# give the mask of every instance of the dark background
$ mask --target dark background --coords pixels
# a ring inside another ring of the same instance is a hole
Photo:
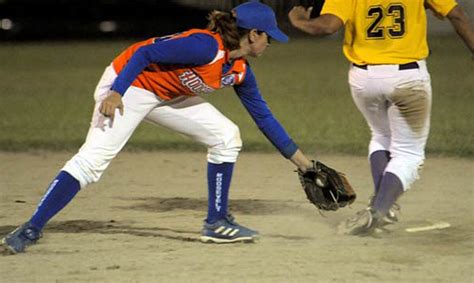
[[[224,11],[228,11],[233,7],[245,2],[246,0],[87,0],[0,0],[0,41],[30,41],[84,39],[90,40],[123,39],[138,39],[154,36],[166,35],[192,28],[204,28],[207,23],[207,14],[214,9]],[[280,28],[291,36],[304,35],[289,25],[287,14],[294,5],[315,6],[319,5],[323,0],[262,0],[260,1],[271,6],[276,12]],[[435,20],[429,12],[429,33],[434,34],[452,34],[452,28],[446,21]],[[474,0],[458,0],[459,4],[464,8],[469,15],[474,15]]]
[[[79,39],[136,38],[173,33],[192,27],[205,27],[207,22],[206,17],[209,11],[196,8],[183,6],[171,1],[132,0],[5,0],[0,0],[0,40],[16,41],[35,40]]]
[[[0,0],[0,41],[24,41],[82,39],[94,40],[113,39],[130,39],[164,35],[182,31],[191,28],[204,28],[207,23],[207,14],[213,9],[228,11],[233,7],[248,1],[244,0],[228,0],[224,1],[210,0],[199,1],[121,0]],[[274,1],[260,1],[273,7],[277,15],[280,27],[286,32],[298,32],[290,27],[287,17],[288,11],[296,4],[308,5],[321,0],[305,1]]]

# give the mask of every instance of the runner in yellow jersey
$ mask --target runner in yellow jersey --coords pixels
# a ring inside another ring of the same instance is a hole
[[[310,18],[312,8],[294,7],[289,14],[290,22],[299,29],[313,35],[325,35],[334,33],[345,27],[343,53],[351,63],[349,74],[349,84],[354,101],[366,120],[371,130],[371,140],[369,144],[369,158],[374,184],[374,195],[367,208],[361,211],[342,225],[346,233],[356,235],[369,235],[382,226],[398,221],[394,212],[395,202],[418,178],[418,172],[423,164],[425,156],[425,147],[429,132],[431,104],[431,83],[425,60],[428,55],[426,9],[430,9],[440,18],[447,17],[458,34],[470,50],[474,54],[474,30],[463,10],[454,0],[326,0],[318,17]]]

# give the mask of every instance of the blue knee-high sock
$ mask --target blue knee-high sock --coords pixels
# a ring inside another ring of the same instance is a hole
[[[403,185],[400,179],[395,175],[387,171],[382,178],[380,187],[373,204],[373,208],[378,211],[385,215],[389,210],[397,199],[402,195],[403,191]]]
[[[388,151],[382,150],[381,150],[373,152],[370,156],[370,163],[374,186],[374,194],[378,193],[380,187],[380,183],[382,179],[385,169],[387,165],[390,160],[390,152]]]
[[[80,189],[80,183],[68,173],[64,171],[60,171],[60,172],[50,185],[48,190],[39,203],[37,209],[30,220],[31,224],[38,229],[42,230],[46,223],[70,202]]]
[[[233,171],[234,163],[226,163],[218,164],[208,163],[208,206],[207,223],[213,223],[219,220],[224,218],[227,214],[229,191],[232,175]]]

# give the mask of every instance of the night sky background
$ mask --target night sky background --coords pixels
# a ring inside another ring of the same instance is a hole
[[[209,11],[194,7],[184,6],[172,1],[130,0],[0,0],[0,40],[16,41],[33,40],[104,39],[126,39],[168,34],[184,30],[193,27],[205,27],[207,22],[206,17]]]
[[[132,40],[175,33],[191,28],[204,28],[207,23],[207,14],[213,9],[228,11],[233,7],[248,1],[244,0],[102,0],[0,0],[0,41],[40,41],[63,40],[96,40],[119,39]],[[273,7],[277,15],[280,28],[291,36],[304,35],[289,25],[287,15],[288,11],[295,5],[313,6],[323,0],[260,0]],[[429,12],[429,33],[440,34],[454,33],[452,27],[447,21],[436,20]],[[474,18],[474,0],[457,0],[471,18]]]

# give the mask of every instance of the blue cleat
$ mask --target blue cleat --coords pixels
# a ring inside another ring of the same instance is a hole
[[[30,245],[36,244],[37,240],[41,238],[43,234],[39,230],[32,226],[30,222],[26,222],[26,223],[22,225],[13,231],[3,238],[1,244],[6,251],[11,254],[15,254],[19,253],[24,252],[25,248]]]
[[[228,215],[227,217],[216,222],[212,224],[205,222],[200,238],[201,242],[208,243],[221,243],[250,242],[254,242],[258,237],[258,232],[247,228],[236,223],[231,215]]]

